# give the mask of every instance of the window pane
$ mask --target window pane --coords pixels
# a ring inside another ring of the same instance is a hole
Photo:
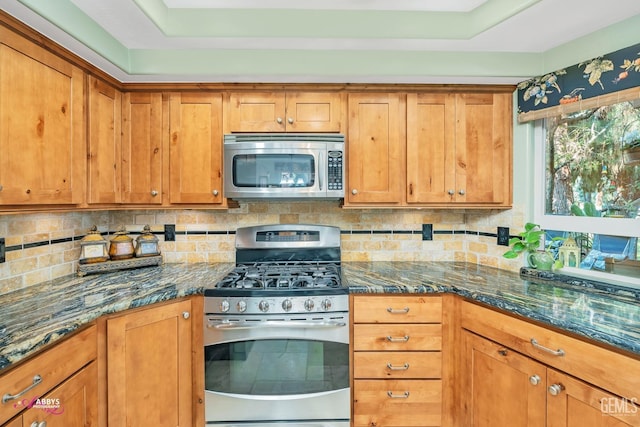
[[[545,213],[551,215],[567,215],[612,218],[637,218],[640,204],[640,100],[632,102],[626,102],[582,111],[564,116],[558,116],[547,120],[545,172]]]

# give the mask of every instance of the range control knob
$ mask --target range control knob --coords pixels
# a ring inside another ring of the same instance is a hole
[[[285,312],[289,312],[292,308],[292,303],[290,299],[285,299],[282,303],[282,308]]]
[[[221,312],[225,313],[229,311],[230,305],[228,301],[229,300],[222,300],[219,305],[219,308]]]
[[[328,311],[331,309],[332,305],[332,303],[330,299],[326,299],[322,301],[321,306],[323,311]]]
[[[304,303],[304,307],[306,311],[312,311],[314,308],[314,301],[310,299],[307,299]]]
[[[236,307],[238,311],[239,312],[241,313],[246,311],[247,305],[246,301],[242,300],[241,300],[237,302]]]
[[[258,304],[259,311],[266,312],[269,310],[269,304],[267,301],[263,300]]]

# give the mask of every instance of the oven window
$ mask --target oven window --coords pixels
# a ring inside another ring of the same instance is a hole
[[[348,344],[323,341],[284,339],[265,339],[212,345],[205,347],[205,374],[206,390],[225,393],[252,395],[283,395],[316,393],[344,389],[349,387],[349,367]]]
[[[233,186],[250,188],[271,187],[281,188],[296,187],[313,187],[315,183],[316,168],[313,155],[303,154],[253,154],[249,155],[234,155],[233,160]]]

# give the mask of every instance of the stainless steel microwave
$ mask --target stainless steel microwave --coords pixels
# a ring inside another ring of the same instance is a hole
[[[225,197],[237,199],[273,198],[290,199],[302,198],[317,199],[336,199],[344,197],[344,134],[263,134],[253,133],[251,134],[229,134],[224,136],[224,183]]]

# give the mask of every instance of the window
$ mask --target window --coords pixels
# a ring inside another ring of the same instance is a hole
[[[536,140],[543,143],[536,144],[535,191],[535,220],[543,229],[552,230],[557,234],[572,235],[581,245],[580,269],[591,271],[605,271],[640,278],[640,268],[637,261],[640,230],[640,99],[632,102],[627,101],[549,118],[536,124]],[[626,263],[632,268],[615,268]]]

